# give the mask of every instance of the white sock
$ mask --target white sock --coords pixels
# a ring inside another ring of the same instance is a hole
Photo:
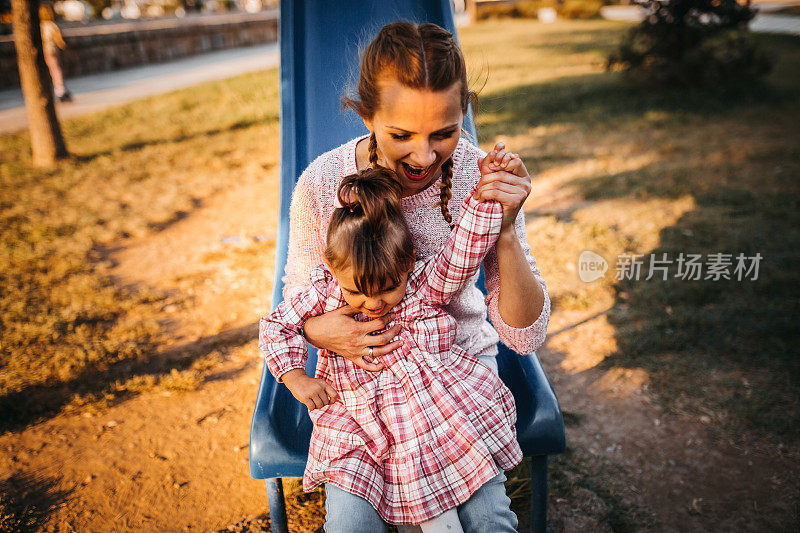
[[[452,508],[438,516],[420,524],[420,527],[423,533],[464,533],[458,516],[456,508]]]

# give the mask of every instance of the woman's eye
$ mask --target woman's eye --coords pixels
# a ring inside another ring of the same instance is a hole
[[[406,140],[409,136],[406,134],[391,134],[391,137],[396,140]]]
[[[446,139],[452,137],[452,135],[455,133],[452,131],[448,131],[450,132],[444,132],[436,134],[437,137],[442,139]]]

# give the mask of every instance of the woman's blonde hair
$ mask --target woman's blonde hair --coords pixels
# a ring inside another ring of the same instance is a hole
[[[430,23],[418,24],[405,21],[385,25],[362,54],[358,87],[358,99],[342,97],[343,108],[351,108],[364,119],[372,119],[381,103],[379,81],[383,76],[392,75],[403,85],[410,88],[438,91],[445,90],[460,81],[460,96],[462,112],[466,115],[470,101],[477,111],[477,93],[468,88],[466,63],[462,52],[452,34],[439,26]],[[446,205],[451,198],[452,174],[453,161],[451,157],[442,164],[442,175],[439,206],[446,221],[452,225],[452,218]],[[369,144],[369,159],[372,166],[376,168],[378,159],[377,142],[373,131]]]

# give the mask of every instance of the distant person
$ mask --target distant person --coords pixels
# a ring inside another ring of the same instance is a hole
[[[59,49],[63,50],[66,49],[66,44],[58,27],[54,20],[54,16],[52,8],[46,5],[41,5],[39,10],[41,34],[45,61],[50,72],[54,88],[55,97],[61,102],[68,102],[72,101],[72,95],[65,87],[59,59]]]

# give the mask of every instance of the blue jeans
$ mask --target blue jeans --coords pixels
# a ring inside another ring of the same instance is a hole
[[[482,486],[465,502],[457,507],[458,515],[465,533],[504,533],[517,531],[518,523],[517,517],[510,509],[511,499],[506,495],[504,483],[507,479],[503,471]],[[388,527],[376,510],[367,500],[326,482],[326,520],[324,526],[325,533],[387,533]],[[481,360],[497,372],[497,364],[494,356],[479,356]],[[399,533],[410,533],[420,530],[417,526],[398,526]]]
[[[518,523],[517,517],[510,509],[510,500],[506,494],[504,483],[507,477],[501,472],[482,486],[464,503],[456,507],[464,533],[513,533],[517,531]],[[388,527],[376,510],[367,500],[326,482],[326,520],[324,526],[325,533],[387,533]],[[420,531],[419,527],[397,526],[400,533]]]

